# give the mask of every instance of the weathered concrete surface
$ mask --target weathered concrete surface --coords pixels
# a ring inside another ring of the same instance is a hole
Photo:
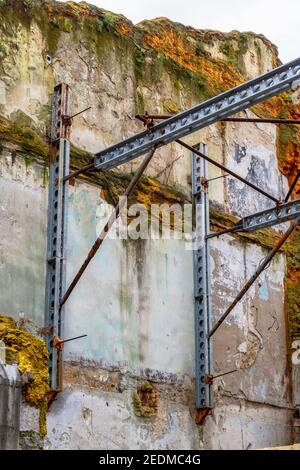
[[[212,417],[209,416],[204,427],[204,439],[203,444],[206,449],[234,450],[241,449],[245,450],[256,449],[273,445],[272,443],[277,442],[277,445],[286,445],[291,442],[292,424],[292,418],[293,412],[288,410],[269,407],[264,404],[255,403],[250,403],[242,399],[238,402],[237,400],[220,403],[215,409]]]
[[[290,401],[289,391],[290,381],[286,371],[286,350],[284,305],[283,293],[284,261],[283,256],[278,256],[250,289],[243,302],[238,305],[216,333],[214,338],[215,350],[214,358],[215,362],[215,371],[219,373],[237,368],[242,370],[218,380],[218,389],[229,390],[231,394],[236,394],[257,401],[262,401],[281,406]],[[246,244],[242,249],[239,243],[225,236],[222,240],[214,242],[213,254],[212,275],[213,282],[212,289],[219,294],[213,297],[213,321],[217,320],[226,307],[233,301],[236,294],[251,276],[265,254],[262,249],[256,248]],[[269,377],[269,369],[272,363],[272,377]],[[243,273],[240,268],[241,261],[243,265]]]
[[[96,365],[109,369],[120,368],[137,375],[147,373],[148,378],[177,384],[181,376],[193,377],[194,361],[192,287],[192,253],[184,250],[183,241],[122,241],[107,240],[72,297],[66,311],[65,337],[87,332],[87,338],[69,344],[64,352],[67,360],[94,360]],[[256,402],[266,403],[258,406],[266,413],[265,422],[289,422],[291,412],[283,408],[290,405],[288,391],[289,378],[285,374],[286,356],[283,296],[284,259],[281,254],[275,260],[225,324],[215,336],[215,372],[228,371],[237,366],[243,370],[215,382],[216,406],[213,416],[207,420],[202,441],[193,422],[193,391],[187,392],[188,401],[177,407],[176,401],[167,408],[169,394],[163,390],[158,399],[159,407],[156,422],[161,433],[156,435],[151,424],[147,423],[143,447],[195,448],[199,445],[209,448],[230,448],[232,444],[232,428],[236,428],[238,420],[242,419],[248,434],[243,446],[258,447],[257,429],[247,425],[247,420],[255,422]],[[66,392],[66,419],[57,430],[57,438],[52,430],[58,425],[64,405],[64,393],[59,399],[59,412],[56,403],[48,416],[48,447],[93,447],[97,448],[102,419],[97,410],[112,399],[111,407],[116,410],[120,405],[125,420],[126,413],[132,413],[129,429],[125,423],[125,435],[140,427],[146,418],[135,418],[131,397],[134,387],[132,383],[124,396],[120,392],[124,386],[113,388],[118,393],[111,395],[111,387],[102,390],[101,383],[107,384],[106,372],[96,385],[87,379],[79,381],[76,374],[70,382],[73,390]],[[214,320],[218,317],[265,254],[258,246],[245,244],[226,236],[212,244],[213,304]],[[69,227],[68,274],[69,280],[79,265],[96,234],[97,216],[97,205],[101,203],[99,188],[82,182],[71,188],[70,200]],[[13,163],[7,152],[2,160],[2,185],[14,185],[9,194],[15,194],[18,189],[23,196],[28,192],[33,198],[30,208],[36,210],[34,222],[40,225],[43,237],[35,238],[34,252],[37,257],[33,265],[44,269],[46,209],[47,192],[44,183],[43,169],[36,165],[30,166],[28,171],[22,157],[17,157]],[[71,419],[75,407],[92,409],[96,428],[94,441],[78,434],[82,423],[77,427]],[[12,219],[24,222],[19,227],[20,240],[25,240],[28,233],[23,207],[12,198],[7,199],[5,209]],[[33,310],[36,303],[27,299],[32,293],[32,285],[18,291],[20,311],[36,311],[36,322],[43,323],[43,308]],[[288,443],[287,428],[279,426],[280,431],[273,432],[271,425],[265,425],[263,429],[265,445]],[[37,432],[28,416],[34,411],[28,408],[22,420],[23,441],[33,438],[29,431]],[[223,430],[218,425],[226,407],[221,400],[231,399],[234,412],[225,414]],[[15,297],[9,296],[6,307],[10,313],[16,304]],[[175,420],[183,431],[179,437],[170,424]],[[73,369],[83,368],[82,376],[86,378],[88,363],[83,363]],[[41,273],[39,292],[43,297],[44,277]],[[239,436],[235,447],[242,447],[241,431],[236,431]],[[13,268],[11,276],[19,276],[19,268]],[[107,436],[113,437],[115,430],[113,425]],[[122,440],[117,443],[122,448],[129,444]],[[93,405],[85,407],[84,400],[91,400]],[[238,413],[240,401],[247,404]],[[129,445],[134,447],[140,445],[132,440]],[[104,439],[103,449],[108,446],[108,441]],[[1,290],[5,292],[5,283],[3,279]],[[67,433],[65,442],[59,438]],[[10,249],[7,238],[4,243]],[[43,204],[35,204],[42,199]],[[248,406],[247,401],[255,403]]]
[[[193,336],[193,278],[192,253],[184,248],[185,240],[116,240],[106,239],[87,272],[78,285],[75,295],[71,297],[66,307],[65,334],[69,337],[88,333],[88,338],[67,344],[65,358],[86,358],[109,364],[125,364],[133,368],[150,368],[172,373],[194,373],[193,346],[190,340]],[[68,282],[73,278],[86,254],[96,238],[96,228],[101,220],[97,220],[98,207],[103,202],[99,196],[99,189],[81,183],[71,190],[69,219]]]
[[[88,337],[65,345],[65,390],[54,404],[48,416],[47,448],[245,448],[287,444],[291,442],[291,385],[288,371],[284,303],[285,257],[278,255],[214,337],[214,369],[220,373],[237,367],[240,371],[214,381],[215,407],[202,429],[194,425],[194,342],[192,268],[192,252],[185,251],[183,240],[121,241],[106,240],[66,305],[64,337],[87,333]],[[125,118],[139,111],[165,112],[171,103],[181,110],[199,101],[190,76],[182,76],[162,65],[158,75],[141,81],[136,78],[136,64],[128,45],[112,35],[106,35],[105,54],[99,58],[87,40],[67,31],[61,32],[57,49],[49,64],[46,33],[33,19],[28,30],[20,22],[15,33],[4,38],[8,52],[1,63],[0,88],[0,112],[13,120],[20,116],[43,133],[49,120],[50,93],[57,82],[67,81],[72,89],[72,111],[76,112],[92,104],[94,109],[74,120],[72,140],[90,151],[96,151],[142,129],[141,124]],[[2,150],[0,164],[0,228],[2,235],[0,246],[0,310],[17,317],[21,311],[38,323],[43,324],[46,253],[47,189],[44,169],[12,150]],[[217,124],[187,138],[190,145],[202,141],[207,143],[210,155],[279,197],[286,193],[287,183],[278,170],[275,127],[271,125],[239,124]],[[261,247],[226,236],[212,242],[213,320],[219,317],[266,253]],[[100,187],[79,181],[70,191],[67,276],[70,281],[96,237],[96,227],[99,222],[98,210],[104,199]],[[269,207],[269,201],[229,177],[210,183],[210,199],[215,206],[240,216]],[[148,172],[166,183],[178,185],[190,193],[190,154],[173,143],[158,152]],[[139,377],[148,378],[158,390],[158,415],[150,418],[136,417],[132,401]],[[274,52],[262,39],[254,38],[251,50],[244,52],[242,66],[246,76],[251,77],[272,67]],[[21,426],[24,447],[39,447],[35,410],[24,407]],[[224,54],[217,39],[204,45],[216,59]],[[220,170],[209,167],[210,177],[220,176]],[[130,172],[137,166],[136,162],[125,166]],[[139,109],[138,102],[143,102],[143,110]]]
[[[43,319],[46,265],[45,264],[47,236],[46,228],[47,220],[47,204],[48,196],[44,179],[45,169],[35,164],[27,165],[23,156],[16,157],[13,153],[3,150],[0,157],[0,222],[1,230],[0,253],[0,266],[1,312],[8,312],[17,319],[22,311],[28,319],[29,318],[43,325]]]
[[[192,419],[187,407],[165,401],[159,403],[159,421],[155,418],[137,418],[132,412],[131,395],[128,391],[121,394],[114,394],[79,388],[81,389],[68,389],[60,396],[48,418],[49,440],[51,441],[46,448],[55,449],[151,449],[198,449],[197,428]]]
[[[295,445],[285,446],[277,447],[273,447],[262,449],[265,450],[300,450],[300,445],[298,444],[293,444]]]
[[[21,379],[16,365],[11,365],[0,363],[0,451],[18,449],[19,439],[20,417],[21,387]]]

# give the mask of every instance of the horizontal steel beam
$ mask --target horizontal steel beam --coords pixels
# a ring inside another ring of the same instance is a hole
[[[277,224],[283,223],[300,217],[300,198],[291,202],[282,204],[280,206],[262,211],[243,218],[236,224],[232,227],[221,232],[210,233],[206,238],[213,238],[220,235],[224,233],[241,232],[251,232],[260,229],[273,226]]]
[[[95,155],[95,169],[101,169],[112,168],[125,163],[140,156],[151,149],[155,145],[160,147],[202,128],[228,117],[237,112],[252,106],[290,88],[296,80],[300,78],[300,57],[267,73],[212,98],[172,117],[156,125],[150,130],[138,134],[122,142],[112,146],[100,152]]]
[[[291,202],[283,204],[277,207],[260,212],[243,218],[240,222],[241,231],[249,232],[268,227],[285,222],[289,221],[296,218],[300,216],[300,198]]]

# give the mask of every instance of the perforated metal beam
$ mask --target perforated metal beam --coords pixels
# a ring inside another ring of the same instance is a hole
[[[69,89],[67,84],[61,84],[55,87],[53,99],[52,112],[52,120],[50,154],[49,202],[48,211],[48,238],[47,261],[46,299],[45,310],[45,324],[52,327],[54,336],[63,336],[62,312],[60,308],[60,301],[65,288],[65,267],[66,263],[65,254],[65,248],[67,233],[68,184],[68,182],[62,180],[69,172],[70,144],[69,140],[70,126],[62,117],[69,114]],[[49,363],[50,385],[53,390],[59,389],[61,382],[61,354],[55,349],[50,346],[50,338],[48,342],[49,354]]]
[[[288,221],[296,218],[300,216],[300,199],[299,199],[292,202],[283,204],[277,208],[266,210],[243,218],[240,223],[241,229],[243,231],[251,232],[263,228],[268,227]]]
[[[195,242],[198,246],[193,250],[194,262],[194,283],[195,305],[195,365],[196,387],[196,409],[212,407],[212,396],[211,385],[206,382],[206,377],[212,373],[212,353],[210,345],[210,339],[208,335],[211,327],[211,307],[210,286],[209,243],[205,236],[209,233],[209,202],[207,185],[202,184],[202,178],[208,179],[208,166],[207,162],[196,154],[192,154],[192,192],[194,196],[195,214]],[[207,147],[201,143],[198,148],[203,153],[207,156]]]
[[[151,149],[154,144],[160,147],[202,128],[256,104],[290,88],[295,81],[300,78],[300,58],[299,58],[221,94],[200,104],[174,116],[158,124],[148,131],[143,132],[96,154],[94,162],[95,169],[105,169],[115,167],[138,157]]]
[[[262,211],[243,218],[236,224],[230,229],[226,230],[226,232],[250,232],[283,223],[300,217],[300,198],[291,202],[282,204],[280,206]],[[207,238],[212,238],[215,236],[219,236],[218,232],[207,235]]]

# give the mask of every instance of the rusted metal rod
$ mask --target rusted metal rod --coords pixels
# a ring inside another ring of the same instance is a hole
[[[63,306],[71,294],[90,262],[93,258],[97,252],[110,229],[118,217],[120,212],[124,207],[129,196],[133,191],[137,185],[141,178],[144,172],[151,160],[156,150],[156,145],[144,159],[121,198],[102,230],[99,236],[96,240],[91,249],[87,257],[72,281],[60,302],[60,308]]]
[[[77,170],[71,173],[63,178],[63,181],[66,181],[72,178],[74,178],[78,176],[79,174],[83,174],[93,169],[94,167],[94,162],[90,163],[80,169]]]
[[[152,120],[156,119],[157,120],[162,120],[167,119],[173,116],[171,115],[151,115],[146,113],[144,114],[139,114],[135,115],[135,118],[140,120],[144,122],[148,119]]]
[[[300,120],[290,119],[270,118],[246,118],[238,117],[236,118],[225,118],[221,119],[221,122],[237,122],[248,123],[246,122],[255,123],[261,123],[280,124],[287,124],[285,125],[291,124],[296,125],[300,125]]]
[[[231,117],[233,118],[226,118],[220,119],[220,122],[241,122],[248,123],[246,122],[255,123],[262,123],[281,124],[285,124],[300,125],[300,120],[294,119],[269,118],[249,118],[235,117],[237,118]],[[148,120],[163,120],[172,117],[172,115],[162,115],[138,114],[134,117],[144,122]]]
[[[224,376],[228,375],[237,371],[239,370],[237,369],[236,369],[223,373],[216,375],[213,376],[212,379],[218,378]]]
[[[220,176],[212,178],[211,178],[207,180],[207,184],[209,182],[223,178],[225,178],[229,175],[227,174],[225,174]]]
[[[252,276],[247,282],[241,290],[235,299],[226,310],[210,331],[207,337],[210,337],[214,334],[234,308],[250,288],[259,276],[264,270],[279,250],[284,243],[300,223],[300,218],[299,218],[292,222],[289,228],[280,239],[275,246],[271,251],[265,258]]]
[[[281,203],[280,202],[279,200],[265,191],[234,172],[218,162],[212,159],[195,148],[187,144],[181,140],[177,138],[176,142],[187,149],[203,158],[203,159],[216,166],[227,173],[240,180],[241,181],[266,197],[272,200],[277,204]]]
[[[91,109],[92,107],[90,106],[76,113],[71,116],[69,116],[69,119],[72,119],[77,116]]]
[[[63,339],[62,342],[64,343],[79,339],[85,337],[87,337],[87,334],[83,334],[85,335],[82,335],[75,337],[64,340],[66,339]]]
[[[204,238],[209,239],[216,237],[218,237],[224,234],[240,231],[234,226],[233,227],[219,231],[220,232],[214,232],[210,233]]]
[[[299,170],[289,189],[289,190],[285,198],[285,202],[287,202],[289,200],[290,196],[292,193],[300,177],[300,170]]]

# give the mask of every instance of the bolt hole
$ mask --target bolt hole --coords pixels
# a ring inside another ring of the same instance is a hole
[[[51,65],[52,63],[52,58],[50,54],[46,54],[45,56],[45,60],[48,65]]]

